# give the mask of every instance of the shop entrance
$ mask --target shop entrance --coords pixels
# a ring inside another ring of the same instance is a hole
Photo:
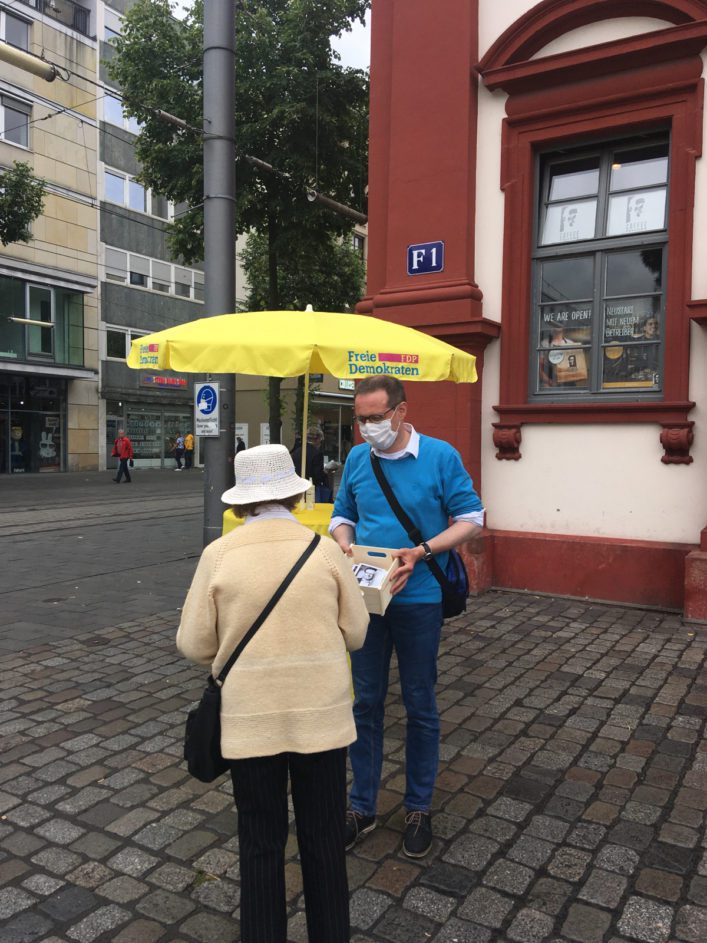
[[[35,377],[0,375],[0,473],[10,473],[14,474],[63,471],[65,467],[65,424],[66,380],[53,377]]]
[[[142,408],[136,405],[107,402],[106,407],[106,468],[113,468],[117,460],[111,456],[114,443],[120,429],[124,429],[133,444],[135,466],[139,468],[164,468],[175,467],[173,451],[174,441],[179,433],[185,434],[191,427],[192,419],[190,412],[152,406]]]

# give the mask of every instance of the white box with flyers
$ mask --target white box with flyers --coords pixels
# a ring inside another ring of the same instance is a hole
[[[399,566],[399,560],[393,557],[389,549],[384,548],[360,546],[353,544],[351,562],[353,573],[358,582],[369,613],[383,615],[391,599],[390,583],[392,576]]]

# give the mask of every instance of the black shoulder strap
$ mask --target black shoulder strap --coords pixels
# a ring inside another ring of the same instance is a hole
[[[406,531],[409,538],[415,547],[420,545],[424,539],[423,535],[399,503],[383,471],[379,458],[371,450],[370,455],[372,467],[379,484],[394,513]],[[444,572],[435,559],[425,561],[432,573],[443,588],[449,588],[449,582]]]
[[[241,640],[215,680],[217,684],[222,685],[228,673],[246,646],[268,617],[292,581],[316,547],[321,539],[319,534],[315,534],[313,538],[284,579],[256,620]]]

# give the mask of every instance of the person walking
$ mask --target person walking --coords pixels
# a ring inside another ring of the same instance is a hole
[[[350,565],[333,541],[322,538],[225,678],[221,693],[221,752],[229,761],[238,820],[241,888],[240,940],[244,943],[287,943],[287,920],[284,855],[288,832],[287,782],[289,773],[302,872],[309,943],[348,943],[350,931],[344,835],[346,800],[346,747],[355,738],[346,650],[361,648],[369,618]],[[298,522],[291,513],[309,484],[298,476],[285,446],[264,444],[238,453],[234,460],[236,484],[221,496],[246,523],[205,547],[185,602],[177,637],[177,649],[196,664],[209,665],[215,678],[311,540],[313,533]]]
[[[391,548],[401,564],[392,580],[393,597],[384,615],[372,615],[364,647],[350,655],[355,693],[354,714],[358,738],[349,750],[353,776],[346,822],[347,849],[375,828],[377,798],[382,770],[384,711],[392,649],[396,649],[402,696],[407,716],[404,854],[412,858],[423,857],[431,847],[432,831],[430,809],[439,760],[440,725],[435,696],[437,660],[443,617],[440,585],[424,561],[434,557],[444,571],[449,550],[481,532],[484,510],[457,451],[446,442],[420,434],[406,420],[407,406],[403,384],[394,377],[384,375],[365,378],[357,386],[354,397],[354,411],[364,443],[351,449],[346,462],[329,529],[344,553],[351,554],[351,543]],[[397,499],[425,537],[416,547],[393,511],[375,475],[372,461],[375,456]]]
[[[185,450],[185,439],[181,432],[178,432],[175,439],[174,454],[176,465],[175,471],[182,471],[182,460]]]
[[[112,456],[119,458],[118,468],[116,476],[112,480],[116,483],[120,483],[122,477],[125,476],[125,483],[131,483],[131,479],[129,467],[133,465],[134,459],[134,453],[131,441],[122,428],[118,432],[118,436],[115,440],[112,452]]]
[[[331,493],[324,468],[324,460],[321,448],[322,440],[321,430],[316,425],[307,429],[306,438],[305,477],[315,485],[315,499],[317,503],[331,501]],[[301,469],[302,453],[301,443],[293,448],[291,454],[296,469]]]
[[[184,438],[184,453],[185,469],[189,470],[193,467],[194,445],[194,438],[193,434],[190,430]]]

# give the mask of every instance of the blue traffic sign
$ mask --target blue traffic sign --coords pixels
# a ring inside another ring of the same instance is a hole
[[[442,240],[433,242],[411,245],[407,248],[407,275],[413,275],[426,274],[444,271],[444,252],[445,244]]]
[[[200,389],[196,404],[197,410],[204,416],[208,416],[212,414],[217,407],[218,397],[216,389],[210,385],[203,385]]]

